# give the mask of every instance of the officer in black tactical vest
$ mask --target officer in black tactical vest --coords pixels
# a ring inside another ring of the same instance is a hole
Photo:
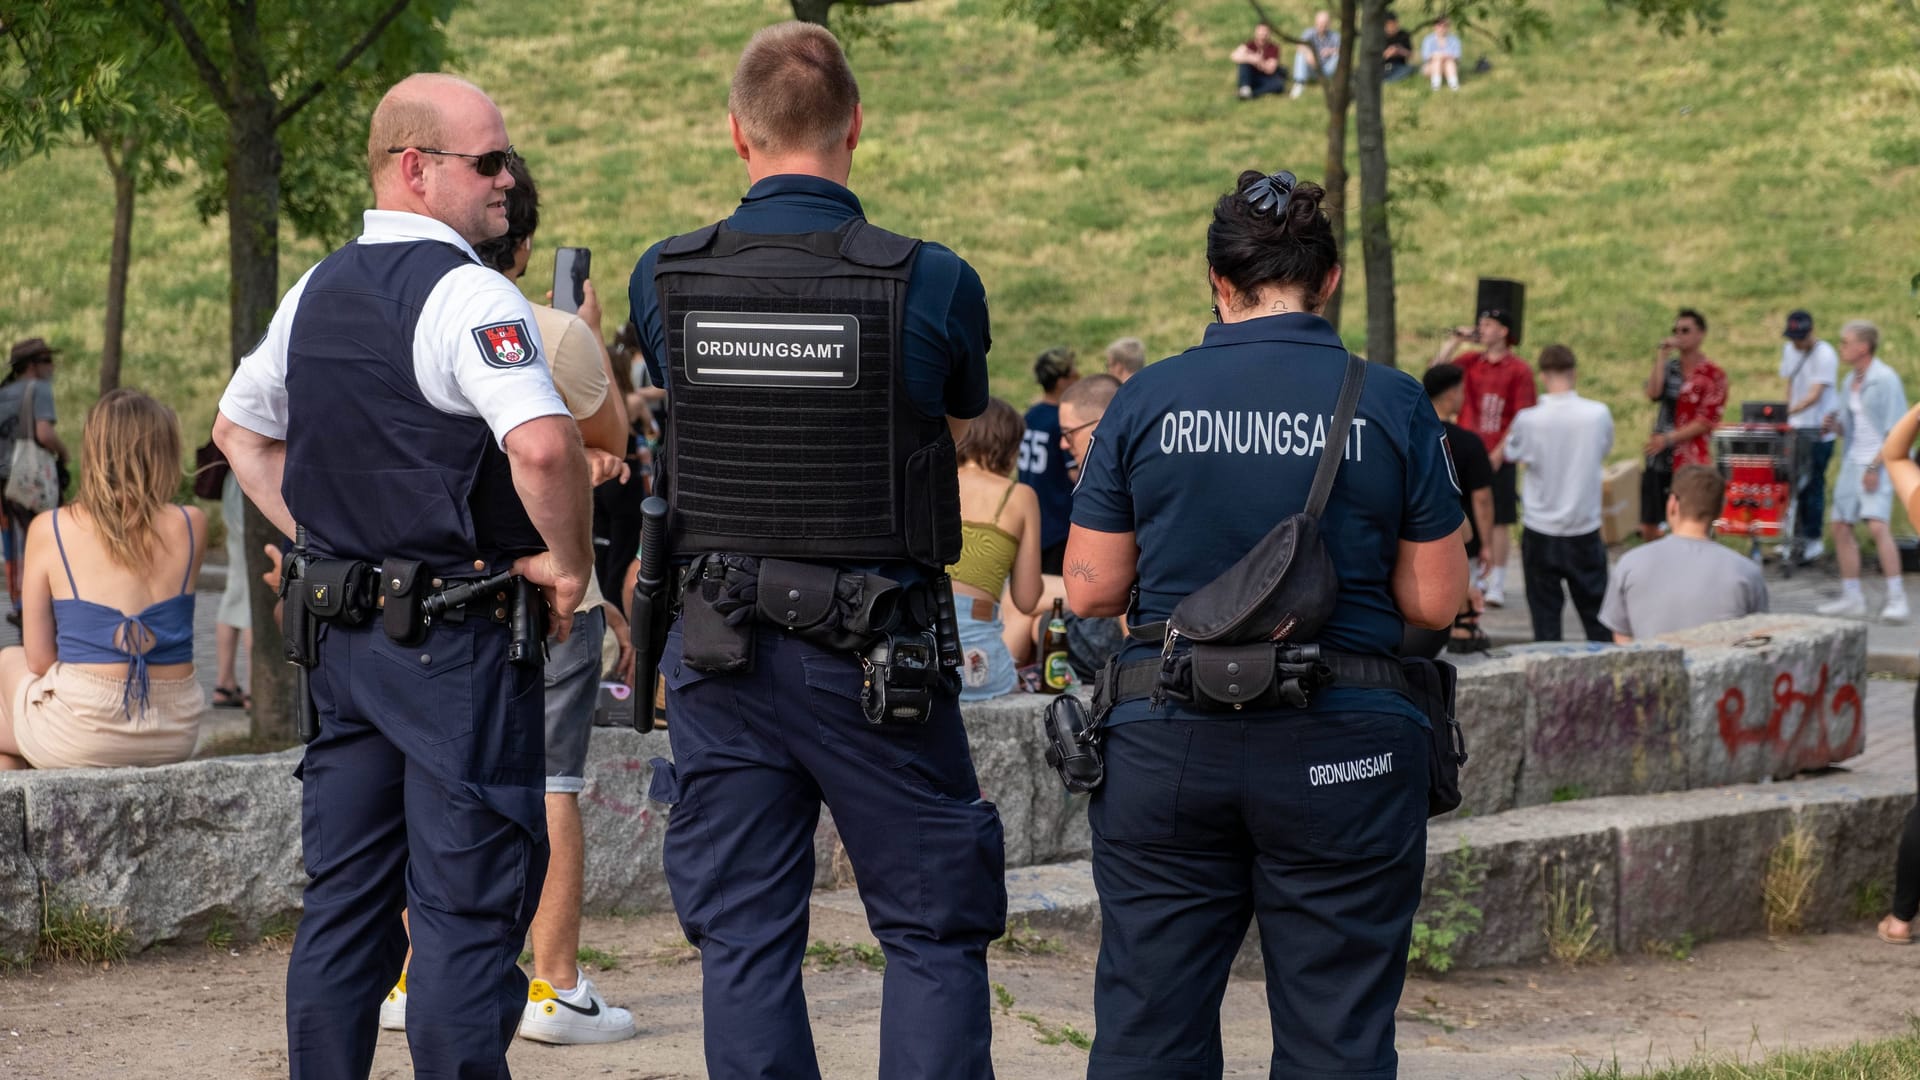
[[[307,667],[309,742],[301,767],[303,859],[309,878],[287,983],[289,1058],[293,1078],[366,1078],[373,1060],[378,1002],[400,973],[408,942],[399,914],[408,908],[415,943],[407,1032],[418,1076],[506,1076],[505,1054],[526,1003],[529,982],[516,964],[547,866],[539,598],[527,583],[541,585],[563,639],[591,568],[587,468],[578,433],[550,378],[528,303],[507,279],[480,263],[471,245],[504,233],[512,151],[500,113],[478,88],[447,75],[415,75],[392,88],[373,114],[368,158],[376,201],[361,236],[314,267],[284,297],[262,342],[244,359],[222,399],[214,433],[245,493],[282,532],[305,537],[288,566],[289,655]]]
[[[830,807],[887,961],[879,1073],[891,1079],[991,1077],[987,945],[1004,931],[1003,833],[996,809],[981,797],[956,701],[959,650],[944,567],[960,549],[954,439],[987,404],[988,315],[978,275],[950,250],[869,226],[846,183],[862,124],[857,85],[836,40],[822,27],[790,22],[760,31],[744,50],[729,91],[730,133],[753,186],[728,220],[654,246],[641,259],[629,286],[643,353],[670,400],[665,483],[674,569],[666,588],[681,609],[660,655],[675,763],[655,762],[653,797],[672,804],[664,861],[679,920],[702,955],[707,1067],[714,1078],[819,1076],[801,983],[820,803]]]

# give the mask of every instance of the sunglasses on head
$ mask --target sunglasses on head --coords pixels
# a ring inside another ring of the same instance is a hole
[[[476,172],[483,177],[495,177],[511,163],[519,161],[519,156],[512,145],[503,150],[493,150],[478,154],[471,154],[424,147],[390,147],[387,152],[391,154],[401,153],[410,148],[424,154],[462,158],[472,162]]]

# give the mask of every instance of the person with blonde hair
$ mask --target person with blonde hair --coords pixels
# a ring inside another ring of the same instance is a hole
[[[36,518],[27,533],[23,563],[23,645],[0,650],[0,769],[158,765],[185,760],[193,750],[207,702],[193,668],[194,580],[204,555],[205,515],[198,507],[169,506],[179,485],[182,439],[174,411],[137,390],[115,389],[98,400],[89,413],[82,433],[82,471],[74,504]]]

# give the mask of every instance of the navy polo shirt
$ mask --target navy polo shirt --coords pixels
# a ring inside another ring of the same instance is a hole
[[[1139,545],[1137,623],[1164,621],[1177,603],[1237,563],[1280,519],[1303,509],[1337,403],[1347,353],[1329,323],[1315,315],[1285,314],[1208,327],[1201,344],[1135,375],[1124,384],[1101,420],[1074,496],[1072,524],[1096,531],[1134,534]],[[1320,528],[1339,577],[1339,602],[1317,641],[1330,651],[1393,657],[1402,638],[1403,622],[1392,597],[1391,577],[1400,541],[1436,541],[1456,532],[1464,520],[1441,425],[1419,381],[1399,370],[1372,365]],[[1333,689],[1316,696],[1313,708],[1378,708],[1400,695],[1379,691]],[[1119,707],[1109,722],[1143,718],[1148,704],[1142,701]],[[1122,655],[1128,661],[1158,654],[1156,646],[1133,641]],[[1181,710],[1162,707],[1158,716],[1179,715]]]
[[[976,272],[953,251],[935,242],[922,242],[906,289],[903,333],[903,377],[909,397],[925,416],[971,419],[984,412],[990,394],[985,358],[990,347],[989,320],[983,286]],[[739,232],[776,235],[835,230],[852,218],[864,218],[861,202],[850,190],[829,180],[808,175],[788,174],[767,177],[752,186],[726,224]],[[629,297],[640,346],[655,385],[668,386],[662,364],[667,345],[653,276],[661,241],[643,253],[629,282]]]

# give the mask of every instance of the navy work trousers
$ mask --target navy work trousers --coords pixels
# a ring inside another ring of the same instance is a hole
[[[373,1063],[379,1004],[400,974],[408,940],[399,915],[406,908],[416,949],[409,973],[407,1031],[416,1076],[424,1078],[506,1078],[505,1054],[523,1012],[528,983],[516,962],[540,895],[547,859],[544,807],[543,681],[538,670],[508,664],[506,627],[475,621],[434,627],[422,643],[406,648],[391,641],[378,624],[358,629],[323,628],[312,682],[321,725],[301,764],[303,857],[309,880],[287,980],[289,1051],[292,1080],[365,1080]]]
[[[754,667],[747,674],[705,675],[684,664],[679,629],[669,634],[662,660],[674,763],[655,762],[653,798],[673,804],[665,842],[665,870],[679,921],[702,957],[706,1063],[713,1080],[817,1080],[820,1076],[800,978],[815,877],[814,835],[821,803],[828,805],[854,871],[872,929],[886,955],[878,1074],[888,1080],[984,1080],[993,1076],[986,947],[1005,931],[1003,830],[995,806],[982,799],[956,701],[942,695],[925,725],[868,724],[860,708],[862,668],[852,653],[828,651],[763,624],[755,626]]]
[[[1087,1071],[1090,1080],[1216,1080],[1224,1074],[1219,1012],[1231,967],[1251,920],[1258,919],[1274,1043],[1269,1074],[1277,1080],[1395,1076],[1394,1022],[1425,864],[1428,733],[1418,722],[1396,712],[1278,713],[1244,719],[1142,720],[1113,727],[1104,738],[1108,777],[1090,802],[1094,878],[1101,905],[1102,931],[1095,986],[1096,1033]]]

